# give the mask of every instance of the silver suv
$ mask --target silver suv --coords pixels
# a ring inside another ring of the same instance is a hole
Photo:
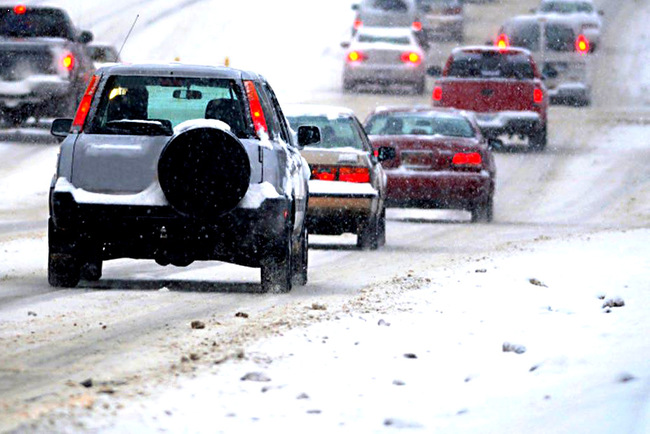
[[[319,142],[320,133],[317,127],[302,126],[294,138],[271,88],[264,78],[254,73],[225,68],[174,64],[162,66],[148,65],[114,66],[100,69],[92,78],[74,119],[57,119],[52,126],[52,134],[64,138],[50,194],[48,279],[52,286],[73,287],[82,279],[93,281],[101,278],[103,261],[116,258],[153,259],[161,265],[186,266],[196,260],[219,260],[251,267],[261,267],[262,291],[289,292],[293,283],[305,284],[307,280],[307,237],[305,217],[308,194],[309,168],[299,152],[300,146]]]

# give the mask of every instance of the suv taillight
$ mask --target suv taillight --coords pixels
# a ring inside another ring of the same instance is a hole
[[[419,21],[414,21],[411,27],[413,32],[421,32],[423,27],[421,22]]]
[[[533,92],[533,100],[535,104],[540,104],[543,102],[544,96],[543,90],[539,88],[535,88]]]
[[[91,78],[87,88],[82,98],[73,121],[73,128],[76,128],[77,132],[82,132],[88,114],[90,109],[91,104],[99,83],[99,76],[93,75]]]
[[[577,37],[575,44],[575,50],[581,54],[585,54],[589,52],[590,50],[590,44],[589,40],[582,34]]]
[[[16,5],[13,10],[15,14],[20,15],[22,15],[26,13],[27,9],[25,5]]]
[[[432,98],[435,104],[435,102],[440,102],[442,99],[443,94],[442,87],[440,86],[435,86],[433,90],[432,97]]]
[[[63,56],[61,60],[61,64],[66,70],[70,71],[74,68],[75,64],[75,58],[73,54],[68,52]]]
[[[500,34],[497,39],[496,42],[496,46],[500,49],[506,49],[510,46],[510,42],[508,36],[505,34]]]
[[[348,53],[347,57],[347,61],[350,63],[356,63],[363,62],[366,58],[366,57],[362,52],[358,51],[355,50]]]
[[[245,80],[244,83],[249,105],[250,112],[252,117],[255,132],[259,135],[260,132],[267,133],[268,131],[266,120],[254,82],[249,80]]]

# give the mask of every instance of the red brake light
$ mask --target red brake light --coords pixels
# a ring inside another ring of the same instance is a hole
[[[345,182],[360,183],[366,183],[370,182],[370,178],[369,169],[365,167],[340,167],[339,172],[339,181]]]
[[[452,160],[452,164],[456,166],[480,166],[482,163],[482,156],[478,153],[456,153]]]
[[[68,53],[62,58],[61,63],[64,68],[68,70],[72,70],[74,68],[75,64],[75,59],[73,54],[72,53]]]
[[[264,114],[259,97],[254,82],[245,79],[244,83],[247,96],[249,103],[249,107],[253,121],[254,128],[256,133],[259,134],[260,131],[267,133],[268,131],[267,125]]]
[[[88,115],[92,100],[97,88],[99,80],[99,76],[93,75],[91,78],[87,88],[81,101],[76,113],[73,123],[73,127],[78,128],[78,132],[82,131],[84,126],[87,115]]]
[[[347,59],[350,63],[354,63],[361,62],[365,60],[365,57],[363,53],[358,51],[350,51],[352,52],[348,53]]]
[[[354,22],[353,27],[356,30],[358,30],[363,24],[362,20],[358,19],[357,18]]]
[[[506,34],[502,34],[497,38],[496,45],[499,49],[506,49],[510,46],[510,42],[508,37]]]
[[[440,86],[435,86],[433,91],[433,95],[432,96],[434,101],[441,101],[443,92],[442,91],[442,87]]]
[[[534,103],[539,104],[541,104],[543,101],[543,93],[542,89],[536,88],[533,93],[533,99]]]
[[[20,15],[25,14],[27,9],[25,5],[16,5],[13,10],[15,14]]]
[[[401,55],[401,61],[405,63],[418,64],[421,62],[421,57],[418,53],[414,52],[406,52]]]
[[[335,181],[337,177],[337,169],[334,167],[312,166],[311,179],[319,180],[324,181]]]
[[[581,34],[576,40],[575,45],[576,51],[577,51],[582,54],[584,54],[588,53],[590,49],[590,45],[589,41],[585,36]]]
[[[422,30],[422,23],[418,21],[414,21],[412,24],[412,30],[416,32],[418,32]]]

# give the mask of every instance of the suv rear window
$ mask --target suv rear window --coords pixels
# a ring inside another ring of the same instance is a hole
[[[90,126],[89,133],[101,134],[148,135],[164,134],[183,121],[195,119],[218,119],[229,125],[233,134],[243,139],[253,135],[245,114],[243,96],[240,88],[234,80],[220,79],[136,76],[111,76],[104,87],[99,106]]]
[[[510,41],[511,46],[524,48],[535,52],[540,51],[541,28],[539,23],[534,22],[527,23],[517,23],[516,25],[508,26],[503,33],[507,35]],[[545,41],[547,50],[560,52],[573,51],[576,36],[572,28],[563,24],[553,23],[547,23],[545,27]]]
[[[460,78],[490,78],[523,79],[533,79],[535,74],[529,56],[522,54],[491,52],[473,53],[460,53],[455,55],[448,71],[448,76]]]
[[[384,11],[397,12],[407,12],[408,8],[407,4],[402,0],[372,0],[372,8],[379,9]]]
[[[411,42],[409,37],[405,36],[401,37],[395,36],[378,36],[366,34],[360,34],[358,38],[358,42],[365,43],[385,43],[399,45],[409,45]]]
[[[70,28],[68,19],[63,11],[54,9],[36,9],[28,8],[23,14],[16,14],[12,8],[0,8],[0,36],[25,38],[36,37],[58,37],[72,40],[74,37],[74,31]]]
[[[594,9],[592,4],[588,2],[582,2],[578,1],[574,2],[560,1],[556,2],[548,1],[542,3],[539,10],[542,12],[551,13],[569,14],[574,13],[593,13]]]

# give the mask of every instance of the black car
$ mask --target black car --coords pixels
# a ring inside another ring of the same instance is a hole
[[[265,79],[257,74],[228,68],[173,64],[169,65],[120,65],[100,69],[92,78],[74,119],[57,119],[52,126],[52,134],[64,137],[57,169],[50,191],[49,248],[48,276],[50,285],[68,287],[76,286],[80,279],[96,280],[101,277],[103,261],[116,258],[152,259],[162,265],[186,266],[196,260],[219,260],[251,267],[261,267],[262,291],[291,291],[292,283],[305,284],[307,280],[307,234],[305,225],[309,172],[307,164],[300,155],[299,147],[321,140],[318,127],[305,126],[293,137],[273,91]]]

